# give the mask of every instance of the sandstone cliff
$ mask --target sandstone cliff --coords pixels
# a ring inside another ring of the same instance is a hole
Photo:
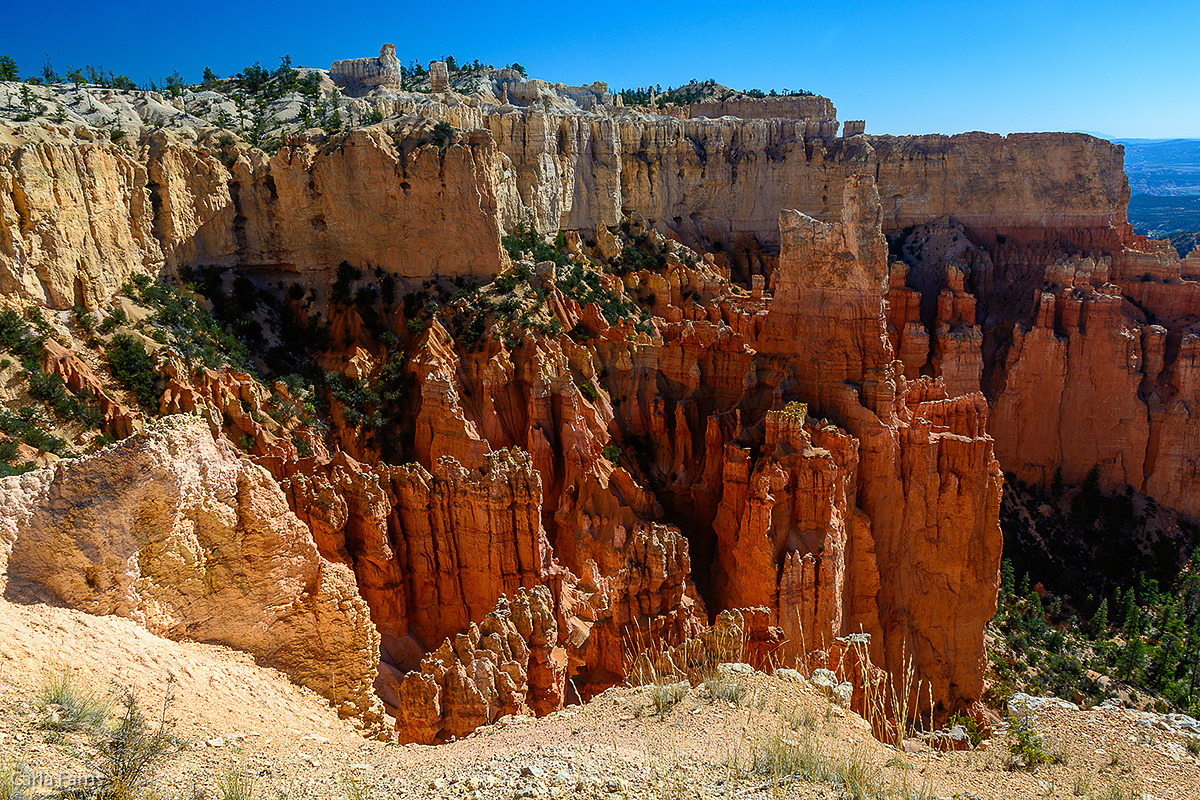
[[[333,137],[292,136],[272,158],[253,150],[221,148],[212,132],[149,133],[135,146],[103,142],[90,130],[23,126],[0,133],[0,290],[59,307],[81,302],[101,306],[130,274],[215,262],[286,274],[330,272],[342,261],[407,277],[498,273],[505,259],[498,236],[522,222],[550,234],[560,229],[589,231],[635,213],[690,244],[724,247],[746,273],[766,271],[747,262],[746,248],[778,248],[777,214],[786,207],[828,221],[840,218],[843,182],[850,175],[877,175],[884,206],[883,229],[893,232],[949,213],[977,236],[1075,242],[1083,246],[1116,246],[1126,230],[1124,210],[1128,195],[1118,147],[1080,134],[1046,134],[836,138],[835,132],[798,119],[656,118],[606,107],[569,113],[438,103],[387,94],[373,101],[398,118],[396,141],[376,128]],[[425,120],[447,120],[467,132],[448,148],[432,147]]]
[[[499,241],[495,155],[493,144],[479,137],[444,148],[398,144],[380,130],[357,132],[327,144],[305,141],[269,157],[259,151],[234,152],[225,157],[212,146],[199,145],[193,137],[157,133],[133,149],[63,131],[15,139],[0,131],[0,290],[6,295],[61,308],[77,304],[101,308],[133,274],[156,274],[185,266],[234,264],[295,277],[317,272],[314,283],[332,282],[332,271],[344,260],[361,269],[381,269],[401,277],[423,277],[432,274],[495,274],[507,261]]]
[[[804,431],[798,411],[768,419],[763,455],[813,452],[829,460],[816,492],[802,475],[814,466],[755,465],[777,473],[770,485],[778,496],[756,510],[730,526],[753,539],[755,527],[767,534],[770,566],[778,565],[781,619],[796,617],[825,640],[860,629],[883,634],[883,663],[894,673],[903,669],[901,647],[916,660],[919,674],[932,682],[936,701],[977,697],[982,689],[983,626],[994,612],[1001,542],[998,521],[1001,479],[987,427],[987,403],[977,392],[949,400],[941,384],[910,383],[897,373],[886,325],[887,247],[880,230],[880,200],[871,179],[850,179],[846,184],[842,222],[828,224],[785,210],[780,221],[783,242],[774,299],[757,342],[762,375],[787,376],[775,391],[805,399],[811,414],[829,417],[857,439],[856,444],[828,431]],[[808,611],[799,613],[782,605],[784,597]],[[771,506],[794,493],[796,498],[772,513]],[[789,488],[787,474],[797,474],[798,487]],[[973,593],[972,601],[943,603]],[[731,581],[742,578],[738,571],[729,571]]]

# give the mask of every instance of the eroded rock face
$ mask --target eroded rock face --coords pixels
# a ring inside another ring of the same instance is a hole
[[[1194,366],[1197,354],[1196,307],[1186,305],[1200,298],[1200,284],[1184,280],[1176,254],[1146,247],[1149,252],[1125,250],[1113,258],[1065,258],[1046,269],[1044,286],[1035,292],[1032,320],[1015,324],[1002,368],[1003,389],[994,401],[994,429],[1002,464],[1026,482],[1048,485],[1057,473],[1068,484],[1080,484],[1094,469],[1101,488],[1114,491],[1128,485],[1190,515],[1200,514],[1200,473],[1194,453],[1200,424],[1196,409],[1200,395]]]
[[[0,550],[4,596],[12,602],[52,602],[95,614],[114,614],[134,619],[157,635],[225,645],[245,651],[329,699],[342,713],[375,727],[381,720],[379,702],[372,692],[380,640],[349,569],[321,558],[307,528],[292,514],[280,489],[266,471],[239,457],[232,445],[214,440],[205,421],[179,415],[154,422],[127,440],[90,456],[65,461],[0,482]]]
[[[857,439],[857,448],[817,429],[810,432],[786,414],[767,420],[767,446],[750,476],[763,488],[731,531],[763,543],[765,564],[780,568],[778,604],[781,623],[795,618],[824,640],[863,629],[883,651],[877,660],[895,674],[903,669],[901,648],[913,657],[919,675],[932,682],[935,703],[952,704],[976,698],[982,689],[983,626],[994,613],[1001,542],[998,520],[1001,476],[987,429],[987,403],[978,391],[950,399],[941,383],[910,382],[896,372],[883,301],[889,273],[877,191],[871,179],[849,179],[846,186],[842,222],[829,225],[790,211],[781,216],[782,249],[774,299],[756,346],[782,391],[807,400],[810,415],[827,416]],[[813,472],[827,476],[813,485]]]
[[[334,61],[329,70],[330,78],[343,88],[353,93],[367,91],[379,87],[401,88],[402,84],[402,66],[395,53],[395,45],[384,43],[377,58],[360,58]]]
[[[282,483],[297,513],[309,524],[323,555],[352,566],[383,638],[384,659],[396,666],[410,669],[436,642],[460,633],[489,612],[500,596],[550,582],[561,569],[554,562],[540,519],[541,478],[524,452],[507,450],[489,454],[478,469],[466,469],[449,456],[439,459],[432,474],[418,464],[368,467],[340,453],[326,465],[300,463]]]
[[[189,139],[158,133],[128,149],[63,136],[0,143],[0,290],[55,306],[103,304],[128,275],[194,264],[238,264],[246,273],[326,285],[339,261],[400,276],[494,274],[507,263],[499,234],[521,221],[545,232],[567,228],[568,250],[619,257],[623,245],[608,229],[627,211],[662,263],[654,271],[598,278],[615,297],[642,297],[648,322],[609,321],[599,303],[581,305],[557,287],[553,262],[530,268],[561,331],[464,349],[437,320],[422,333],[409,362],[413,464],[387,466],[367,437],[342,437],[343,451],[302,460],[284,436],[266,435],[253,418],[262,388],[237,376],[169,374],[160,410],[229,417],[279,479],[321,562],[348,565],[383,643],[378,687],[410,741],[440,741],[507,713],[557,708],[567,675],[584,695],[626,678],[632,666],[626,641],[634,634],[676,649],[697,638],[709,615],[747,606],[756,652],[811,648],[860,631],[871,634],[872,658],[899,673],[910,655],[940,705],[961,706],[980,696],[983,624],[994,613],[999,551],[999,463],[1029,480],[1079,480],[1097,465],[1104,486],[1135,485],[1186,511],[1197,503],[1197,358],[1195,262],[1189,266],[1127,235],[1119,148],[1079,135],[833,138],[823,106],[807,119],[712,119],[545,113],[534,99],[516,112],[379,94],[380,109],[448,120],[463,129],[444,150],[369,128],[332,141],[299,137],[269,158],[260,152],[211,153]],[[351,308],[339,310],[338,340],[360,340],[335,367],[354,380],[380,369]],[[87,600],[170,629],[178,615],[151,582],[131,600]],[[691,242],[733,244],[732,253],[686,263],[663,229]],[[882,231],[905,231],[892,262]],[[222,501],[240,510],[241,488]]]
[[[335,142],[296,137],[270,158],[249,151],[223,163],[212,143],[198,147],[193,132],[149,134],[134,147],[118,147],[89,129],[0,133],[0,289],[60,308],[79,302],[101,306],[130,274],[213,263],[308,273],[334,269],[342,260],[410,277],[495,274],[504,264],[500,233],[522,222],[548,233],[617,224],[625,214],[638,214],[689,243],[720,243],[738,260],[746,249],[779,247],[778,211],[793,208],[827,222],[840,219],[843,181],[851,175],[879,174],[884,230],[894,231],[952,214],[974,237],[1071,242],[1080,247],[1118,247],[1128,232],[1123,211],[1128,198],[1119,147],[1081,134],[1038,134],[836,138],[836,112],[825,98],[791,98],[813,116],[787,120],[749,106],[744,119],[687,119],[614,113],[611,105],[553,115],[541,109],[431,103],[427,97],[391,93],[371,100],[384,114],[446,121],[468,133],[446,149],[411,146],[429,137],[423,129],[397,148],[381,130],[358,130]],[[750,273],[764,271],[753,264],[741,264]]]
[[[465,632],[445,641],[422,661],[420,669],[383,688],[384,697],[394,703],[400,742],[431,744],[467,734],[506,715],[543,715],[562,708],[567,688],[567,656],[565,648],[558,646],[559,634],[555,606],[549,589],[540,585],[530,590],[520,589],[511,601],[502,596],[494,609],[478,624],[471,623]]]
[[[399,149],[384,132],[355,131],[335,146],[305,140],[268,158],[259,151],[244,153],[229,166],[186,135],[155,133],[131,151],[112,143],[59,135],[13,139],[0,130],[0,293],[55,307],[103,307],[130,276],[205,264],[233,264],[303,275],[314,285],[333,283],[333,272],[341,262],[409,277],[443,274],[494,275],[506,262],[497,221],[496,152],[486,139],[465,140],[442,151],[433,146]]]
[[[161,260],[161,251],[152,233],[154,218],[146,188],[147,177],[144,163],[111,144],[58,136],[17,140],[0,136],[0,203],[0,293],[61,308],[77,304],[99,305],[133,274],[154,271],[155,262]]]

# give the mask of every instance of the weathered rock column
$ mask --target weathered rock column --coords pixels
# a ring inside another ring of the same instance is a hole
[[[431,91],[435,93],[449,91],[449,79],[448,70],[446,62],[440,61],[431,61],[429,67],[430,85]]]

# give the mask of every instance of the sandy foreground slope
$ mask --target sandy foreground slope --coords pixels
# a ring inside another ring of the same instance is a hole
[[[1065,755],[1065,763],[1033,772],[1005,770],[1006,746],[1002,733],[972,752],[938,754],[911,743],[901,752],[872,740],[863,719],[832,704],[813,689],[757,673],[737,679],[741,701],[712,700],[703,686],[693,688],[665,715],[656,712],[650,687],[611,689],[584,706],[573,706],[542,719],[508,718],[465,739],[438,747],[398,746],[364,739],[315,695],[241,653],[218,647],[156,638],[130,621],[38,605],[24,606],[0,601],[0,763],[24,766],[27,776],[51,776],[95,774],[86,762],[95,749],[78,733],[55,742],[39,727],[33,702],[46,670],[71,666],[85,682],[102,689],[116,681],[136,691],[148,713],[157,713],[173,675],[168,717],[171,730],[185,745],[159,773],[156,789],[161,798],[221,797],[219,782],[235,773],[251,781],[254,798],[465,797],[473,798],[576,797],[853,797],[853,776],[860,775],[868,796],[985,798],[1105,796],[1115,785],[1130,797],[1191,798],[1200,794],[1200,767],[1178,732],[1140,723],[1122,710],[1042,709],[1034,716],[1049,750]],[[844,777],[775,781],[770,773],[756,768],[774,749],[808,753],[815,769]]]

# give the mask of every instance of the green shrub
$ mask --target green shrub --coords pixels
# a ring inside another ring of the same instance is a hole
[[[432,143],[437,146],[443,152],[452,142],[456,134],[456,130],[453,125],[446,121],[440,121],[434,127],[430,135]]]
[[[123,309],[116,309],[107,314],[101,323],[99,329],[101,333],[108,334],[112,332],[115,328],[128,322],[128,317]]]
[[[76,304],[73,308],[73,314],[81,329],[90,334],[95,332],[95,321],[91,315],[84,306]]]
[[[578,386],[583,397],[590,402],[594,402],[598,400],[600,395],[598,391],[590,381],[584,381]]]
[[[34,330],[27,321],[12,310],[0,312],[0,347],[16,356],[25,370],[31,373],[40,370],[40,363],[45,351],[45,333]],[[39,310],[33,309],[36,313],[33,318],[35,325],[40,322],[42,327],[47,325]]]
[[[520,258],[523,253],[531,253],[534,262],[552,261],[561,267],[570,262],[567,256],[562,250],[547,244],[542,236],[535,230],[526,228],[523,224],[519,224],[513,232],[502,237],[502,243],[506,250],[514,261]]]
[[[67,444],[60,438],[44,432],[40,426],[47,424],[37,409],[31,406],[26,406],[17,409],[15,414],[0,408],[0,430],[34,448],[40,452],[50,452],[60,456],[67,455]]]
[[[514,291],[516,287],[516,277],[510,274],[502,274],[495,277],[494,284],[499,291],[504,294],[508,294]]]
[[[155,388],[156,375],[153,362],[141,343],[127,334],[119,334],[114,336],[108,348],[107,359],[113,377],[134,395],[140,403],[149,408],[155,408],[159,394]]]
[[[604,446],[602,452],[603,456],[615,466],[619,464],[622,456],[622,451],[620,447],[611,443]]]
[[[1051,765],[1059,762],[1060,758],[1045,749],[1041,734],[1037,732],[1028,713],[1025,713],[1009,717],[1008,740],[1008,748],[1010,756],[1009,767],[1014,768],[1020,767],[1031,770],[1043,765]]]
[[[75,420],[88,427],[97,427],[102,420],[99,410],[91,399],[79,397],[70,391],[60,377],[43,372],[39,370],[28,373],[30,396],[44,403],[52,409],[58,417],[64,420]]]
[[[951,728],[957,725],[961,725],[967,732],[972,747],[976,747],[986,738],[978,723],[974,717],[960,712],[956,712],[949,717],[947,724],[947,728]]]

